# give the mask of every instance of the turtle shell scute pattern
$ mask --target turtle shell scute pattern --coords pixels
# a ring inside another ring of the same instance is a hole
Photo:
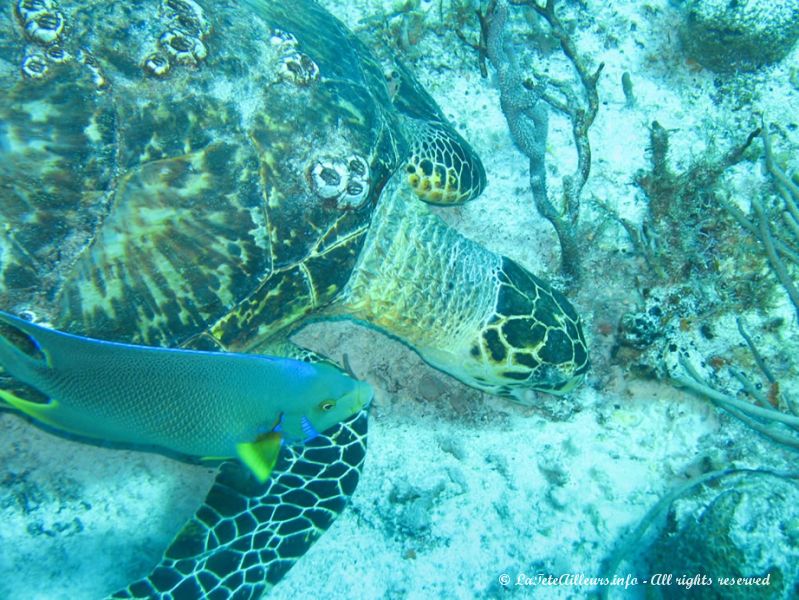
[[[329,303],[343,288],[358,256],[380,190],[409,149],[376,63],[353,35],[315,3],[250,2],[232,6],[224,19],[208,3],[191,0],[144,0],[139,4],[24,0],[25,10],[61,10],[67,23],[58,45],[27,44],[32,53],[27,70],[42,81],[18,78],[12,91],[0,101],[0,142],[7,151],[0,167],[0,181],[16,182],[0,213],[12,226],[0,245],[0,276],[12,306],[22,301],[51,306],[55,326],[74,333],[125,342],[178,346],[204,335],[218,348],[244,351]],[[310,177],[314,164],[326,160],[343,169],[334,199],[317,195]],[[292,85],[281,70],[285,56],[307,55],[319,71],[308,85]],[[7,25],[22,39],[22,12]],[[50,107],[44,116],[34,111],[45,102]],[[42,290],[31,301],[28,287]]]

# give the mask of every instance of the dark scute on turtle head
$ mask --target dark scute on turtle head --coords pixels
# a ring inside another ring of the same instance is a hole
[[[581,378],[589,368],[587,348],[580,320],[571,304],[562,294],[509,259],[504,257],[499,278],[501,283],[497,306],[498,310],[497,319],[502,321],[501,331],[510,348],[517,365],[529,368],[536,381],[542,383],[536,389],[559,391]]]

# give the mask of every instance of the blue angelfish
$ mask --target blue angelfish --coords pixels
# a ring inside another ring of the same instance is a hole
[[[150,445],[201,458],[227,458],[238,456],[261,482],[267,480],[274,466],[282,443],[300,444],[355,414],[371,401],[373,391],[367,383],[356,380],[328,363],[311,364],[296,360],[259,355],[158,348],[101,341],[48,329],[0,311],[0,363],[11,375],[49,397],[46,403],[33,402],[0,389],[0,398],[26,414],[57,429],[83,436],[128,444]]]

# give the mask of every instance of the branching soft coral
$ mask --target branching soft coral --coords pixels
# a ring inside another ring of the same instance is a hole
[[[522,74],[513,51],[508,48],[505,35],[509,9],[507,0],[498,0],[490,4],[486,14],[482,19],[486,54],[496,72],[500,90],[500,102],[514,142],[529,160],[531,192],[538,212],[552,224],[558,236],[561,247],[561,271],[574,281],[579,280],[581,251],[577,234],[581,194],[590,172],[592,154],[587,132],[594,121],[598,108],[597,81],[603,68],[602,64],[593,72],[588,69],[585,61],[578,53],[574,43],[555,12],[555,0],[548,0],[544,6],[532,0],[527,1],[515,0],[510,4],[531,7],[548,23],[551,33],[559,42],[564,54],[572,64],[579,83],[574,85],[554,80],[542,73],[533,72],[526,76]],[[563,196],[560,209],[553,203],[548,194],[545,173],[545,153],[548,128],[548,111],[549,107],[567,116],[572,126],[572,134],[577,154],[577,166],[574,174],[563,177]]]

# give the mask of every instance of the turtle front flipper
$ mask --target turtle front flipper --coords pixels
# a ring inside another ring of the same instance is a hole
[[[393,69],[391,87],[394,91],[392,103],[404,117],[403,122],[405,132],[410,144],[410,153],[405,165],[406,180],[419,198],[428,203],[438,205],[458,205],[477,198],[486,186],[486,174],[479,157],[448,121],[432,98],[402,64],[395,61]]]
[[[482,164],[466,142],[446,122],[412,122],[408,128],[411,134],[411,154],[405,165],[407,180],[420,199],[428,203],[438,205],[455,205],[464,203],[478,197],[486,185],[486,177]]]
[[[146,577],[113,594],[112,598],[181,599],[190,598],[224,599],[231,598],[258,598],[276,584],[344,509],[359,480],[366,452],[367,414],[365,410],[301,447],[285,447],[270,480],[260,485],[239,462],[224,462],[203,504],[167,549],[159,565]]]

